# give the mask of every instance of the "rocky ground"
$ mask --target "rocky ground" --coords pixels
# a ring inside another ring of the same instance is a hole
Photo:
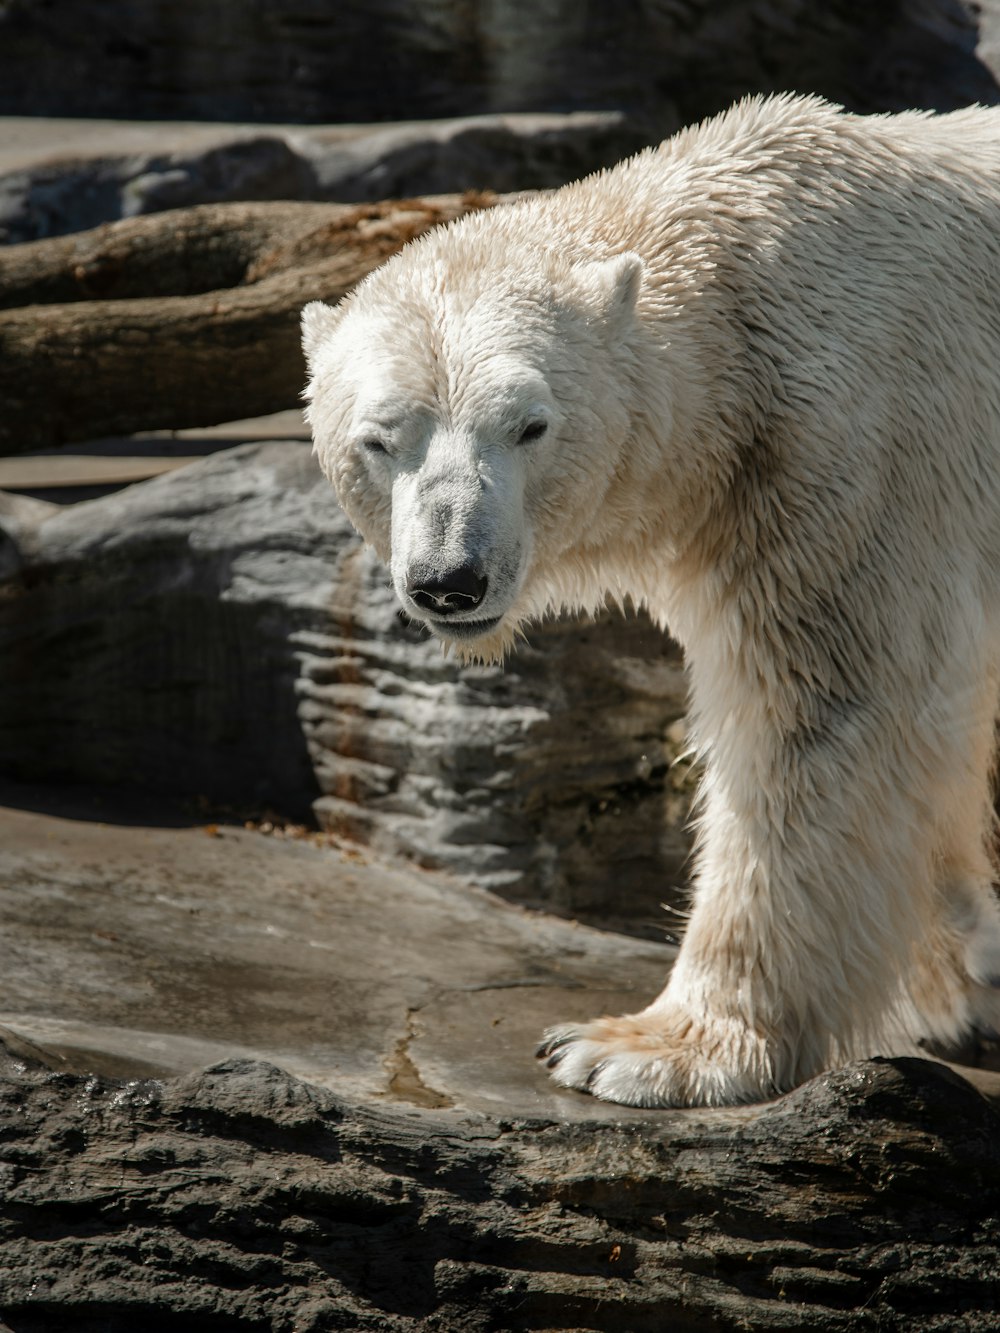
[[[298,838],[169,815],[136,801],[7,786],[0,796],[0,896],[4,949],[0,1122],[0,1325],[17,1333],[123,1333],[130,1330],[451,1330],[994,1329],[1000,1294],[1000,1076],[971,1072],[972,1083],[932,1061],[873,1061],[821,1078],[769,1105],[731,1110],[651,1113],[606,1105],[552,1087],[531,1052],[546,1022],[637,1006],[660,985],[671,949],[523,910],[470,887]]]
[[[161,802],[134,802],[123,823],[122,797],[87,790],[11,787],[0,793],[0,876],[5,962],[0,1026],[47,1052],[53,1067],[77,1073],[136,1077],[173,1076],[228,1058],[261,1058],[353,1098],[510,1116],[614,1118],[621,1113],[552,1088],[530,1057],[547,1022],[636,1007],[660,988],[673,955],[669,946],[602,932],[518,907],[464,884],[369,858],[361,849],[337,850],[319,833],[200,820],[180,807],[167,823]]]

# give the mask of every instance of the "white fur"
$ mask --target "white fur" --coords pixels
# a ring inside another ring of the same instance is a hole
[[[909,1051],[925,1035],[944,1041],[999,1020],[1000,918],[991,885],[993,731],[1000,664],[1000,111],[856,118],[811,98],[754,99],[615,168],[554,193],[467,218],[406,248],[334,311],[314,304],[304,314],[317,453],[350,517],[389,562],[402,603],[466,656],[500,657],[524,622],[552,610],[600,606],[608,594],[641,602],[684,643],[692,681],[692,721],[704,767],[691,921],[665,992],[640,1014],[549,1032],[542,1050],[558,1082],[634,1105],[721,1103],[764,1097],[856,1055]],[[464,562],[489,578],[484,604],[446,620],[419,608],[406,590],[415,565],[442,574]]]

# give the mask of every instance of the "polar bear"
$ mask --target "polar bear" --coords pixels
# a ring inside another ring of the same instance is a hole
[[[754,99],[590,179],[465,218],[408,246],[334,308],[312,302],[303,313],[310,420],[319,458],[352,522],[386,560],[402,607],[467,659],[501,659],[525,623],[564,608],[597,608],[609,597],[645,605],[684,645],[691,683],[691,722],[703,773],[689,925],[663,993],[639,1013],[548,1030],[540,1051],[558,1084],[638,1106],[725,1104],[766,1098],[853,1057],[916,1051],[922,1038],[947,1043],[1000,1021],[1000,914],[993,889],[991,777],[1000,668],[1000,109],[857,118],[810,96]]]

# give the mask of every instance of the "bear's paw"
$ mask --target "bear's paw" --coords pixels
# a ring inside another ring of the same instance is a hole
[[[703,1024],[680,1012],[654,1008],[639,1014],[601,1018],[583,1025],[563,1025],[546,1030],[537,1052],[558,1085],[589,1093],[600,1099],[638,1107],[721,1106],[764,1100],[776,1094],[770,1058],[763,1040],[736,1020]]]

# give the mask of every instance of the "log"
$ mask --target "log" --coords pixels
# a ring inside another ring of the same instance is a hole
[[[338,300],[376,266],[422,232],[498,201],[492,194],[471,194],[365,205],[275,204],[207,206],[114,223],[78,237],[31,242],[5,250],[0,268],[0,297],[9,307],[0,317],[0,454],[14,454],[80,440],[147,429],[196,427],[296,406],[305,376],[298,331],[299,310],[310,299]]]
[[[36,304],[190,295],[242,284],[254,259],[273,248],[336,221],[356,219],[358,208],[344,205],[288,202],[284,203],[204,205],[106,224],[85,232],[9,246],[0,253],[0,310]]]

